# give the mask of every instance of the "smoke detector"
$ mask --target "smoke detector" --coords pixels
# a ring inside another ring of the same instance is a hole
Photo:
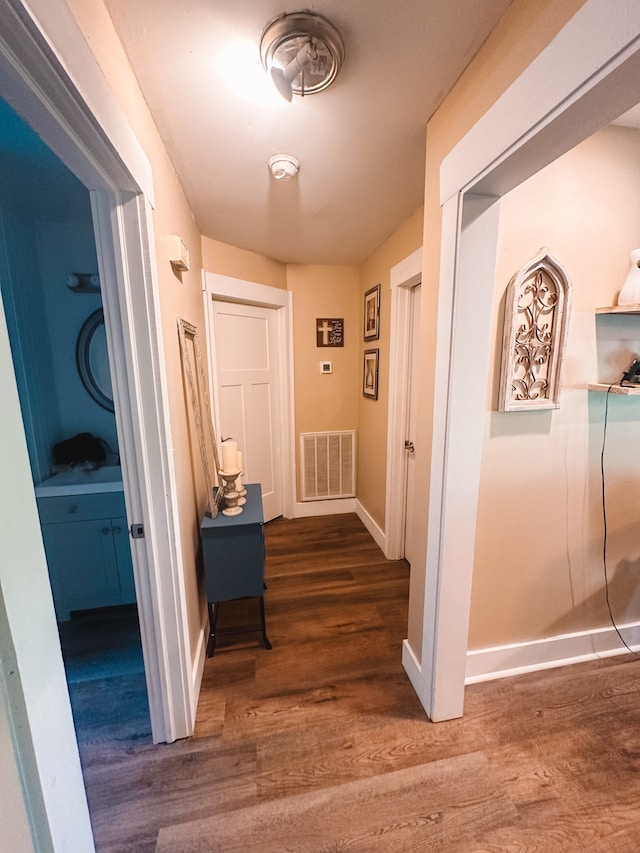
[[[269,158],[268,165],[274,178],[279,181],[286,182],[292,180],[298,173],[300,166],[299,160],[294,156],[286,154],[276,154]]]

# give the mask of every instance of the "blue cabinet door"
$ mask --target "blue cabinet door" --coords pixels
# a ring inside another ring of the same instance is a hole
[[[120,603],[121,596],[113,534],[110,519],[102,520],[92,520],[42,525],[43,536],[55,606],[58,622],[70,619],[70,611],[115,605]]]

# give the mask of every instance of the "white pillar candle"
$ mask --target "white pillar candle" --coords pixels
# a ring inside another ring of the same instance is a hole
[[[239,470],[237,448],[237,442],[231,439],[228,439],[222,442],[222,469],[226,472],[231,472]]]
[[[242,475],[243,471],[243,459],[242,452],[238,450],[237,455],[237,460],[238,468]],[[237,491],[242,491],[242,480],[241,475],[237,477],[235,486]]]

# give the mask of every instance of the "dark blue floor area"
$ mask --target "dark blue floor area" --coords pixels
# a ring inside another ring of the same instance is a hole
[[[76,613],[71,620],[59,625],[59,631],[77,737],[79,744],[138,742],[151,739],[151,727],[137,612],[136,606],[126,606]]]

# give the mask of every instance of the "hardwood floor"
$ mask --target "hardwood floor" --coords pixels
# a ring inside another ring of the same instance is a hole
[[[401,819],[395,799],[394,814],[385,815],[385,792],[393,779],[420,772],[425,814],[419,843],[404,841],[392,834],[332,842],[332,846],[305,846],[303,850],[438,850],[447,853],[556,853],[636,853],[640,848],[640,659],[630,655],[467,687],[464,718],[434,725],[427,720],[399,662],[407,623],[408,569],[404,561],[387,562],[357,518],[351,515],[271,522],[266,528],[267,625],[273,651],[261,648],[258,634],[221,640],[215,657],[207,661],[194,737],[171,745],[151,746],[136,673],[93,681],[72,692],[74,709],[122,702],[129,723],[118,732],[109,713],[86,719],[78,734],[98,853],[153,853],[159,830],[222,814],[233,830],[260,816],[272,805],[275,811],[323,792],[348,792],[364,780],[378,819],[395,827]],[[303,849],[302,845],[268,846],[258,837],[243,850],[270,853]],[[173,848],[185,853],[207,850],[228,853],[236,846],[190,846],[188,840]],[[220,616],[230,621],[244,616],[231,604]]]

